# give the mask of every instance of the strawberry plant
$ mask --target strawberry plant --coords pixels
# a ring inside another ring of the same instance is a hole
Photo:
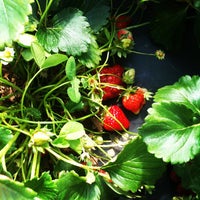
[[[184,168],[187,174],[197,171],[199,150],[198,141],[199,107],[199,94],[196,90],[199,85],[199,77],[183,77],[177,84],[159,90],[155,97],[156,101],[139,133],[131,129],[131,118],[137,116],[148,100],[148,89],[137,86],[134,80],[137,71],[128,68],[121,63],[121,57],[125,58],[130,54],[136,53],[153,56],[157,59],[163,60],[165,55],[162,49],[152,53],[139,52],[135,50],[134,29],[146,24],[139,20],[135,25],[129,18],[136,20],[138,15],[142,16],[147,1],[130,1],[128,7],[124,1],[117,3],[113,1],[101,0],[85,1],[53,0],[5,0],[0,3],[1,16],[0,21],[0,137],[0,193],[2,199],[17,200],[35,199],[42,200],[62,200],[69,199],[92,200],[109,199],[122,196],[129,198],[141,199],[150,194],[154,191],[157,180],[162,177],[168,163],[173,164],[177,174],[183,177],[181,184],[199,195],[199,187],[192,184],[199,182],[198,177],[182,176]],[[123,106],[122,94],[140,95],[141,99],[136,110],[131,113],[129,108],[135,107],[136,103],[128,98]],[[120,24],[121,16],[129,16],[124,24]],[[175,144],[173,148],[169,149],[171,142]],[[135,90],[130,92],[130,88]]]
[[[143,140],[147,145],[148,151],[153,154],[158,158],[162,158],[164,162],[169,163],[173,166],[175,172],[182,180],[177,182],[182,183],[179,185],[182,192],[188,191],[194,198],[199,199],[200,190],[197,182],[199,181],[199,155],[200,151],[199,144],[200,112],[200,96],[199,92],[200,82],[200,77],[196,75],[193,76],[185,75],[172,85],[164,86],[158,90],[154,97],[154,102],[148,112],[149,113],[145,120],[145,122],[139,130],[139,134],[141,135]]]

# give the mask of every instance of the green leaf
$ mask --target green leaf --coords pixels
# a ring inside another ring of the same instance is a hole
[[[37,193],[33,191],[33,190],[29,188],[24,186],[24,184],[13,180],[3,175],[0,175],[0,188],[1,200],[14,200],[18,199],[23,200],[32,200],[36,197]]]
[[[199,92],[200,84],[200,76],[194,76],[192,77],[188,76],[183,76],[175,84],[163,87],[159,89],[155,95],[155,101],[152,106],[148,111],[148,115],[145,119],[145,122],[139,130],[139,134],[143,137],[144,142],[147,144],[149,152],[154,153],[156,157],[161,158],[166,162],[170,162],[174,164],[187,162],[192,159],[198,154],[200,153],[200,145],[199,141],[200,133],[200,96]]]
[[[149,152],[153,153],[156,157],[161,158],[166,162],[170,162],[174,164],[179,163],[187,162],[200,152],[199,138],[200,136],[200,121],[196,125],[193,120],[194,118],[193,112],[185,106],[177,103],[169,102],[171,103],[164,102],[158,103],[153,104],[152,108],[148,110],[148,115],[145,120],[145,122],[139,130],[139,134],[143,137],[144,142],[147,144]]]
[[[52,182],[52,179],[49,173],[47,172],[43,172],[40,178],[36,178],[29,180],[25,183],[25,186],[30,188],[37,192],[37,197],[43,200],[52,200],[56,199],[57,195],[57,186],[53,180]]]
[[[59,190],[57,200],[72,200],[76,199],[81,200],[100,200],[100,190],[96,183],[90,184],[86,183],[84,178],[78,176],[76,173],[72,172],[67,172],[69,173],[64,174],[57,180],[56,181],[57,186]]]
[[[25,59],[24,60],[28,62],[33,59],[33,55],[30,48],[26,49],[24,49],[21,54],[23,55],[21,56]]]
[[[80,95],[79,88],[80,80],[75,77],[74,78],[71,82],[71,87],[68,87],[67,92],[68,95],[71,101],[75,103],[79,103],[81,98],[81,93]]]
[[[10,130],[3,127],[0,127],[0,149],[2,149],[13,137],[12,132]]]
[[[25,25],[28,21],[28,15],[31,14],[31,8],[30,1],[28,0],[20,1],[22,0],[11,0],[13,1],[7,0],[0,0],[0,11],[1,15],[0,20],[0,47],[8,46],[12,44],[12,41],[16,41],[18,38],[20,34],[24,32]]]
[[[76,73],[76,65],[75,58],[72,56],[70,56],[66,64],[65,70],[67,78],[71,81],[71,79],[72,81],[74,77],[75,79]]]
[[[85,105],[83,101],[81,101],[77,103],[71,101],[67,101],[65,105],[66,109],[71,113],[73,113],[77,111],[83,111]]]
[[[89,68],[95,68],[99,63],[101,59],[101,52],[95,39],[94,38],[93,36],[91,39],[91,41],[92,41],[88,48],[88,51],[86,52],[81,54],[81,56],[78,56],[79,62],[80,62],[84,65]]]
[[[149,154],[146,148],[146,146],[139,137],[137,137],[131,141],[124,148],[118,155],[115,161],[111,162],[101,168],[108,172],[114,184],[118,187],[125,191],[130,191],[135,192],[144,184],[154,184],[157,179],[161,176],[165,168],[164,166],[165,166],[163,162],[159,159],[155,158],[152,154]]]
[[[60,148],[68,148],[70,145],[66,138],[63,136],[59,136],[59,137],[52,141],[51,143],[52,145],[57,147]]]
[[[52,142],[52,146],[53,145],[60,148],[67,148],[69,147],[75,151],[79,154],[82,152],[83,145],[80,139],[85,135],[85,132],[84,127],[81,123],[74,121],[69,121],[61,128],[60,133],[56,139]]]
[[[44,47],[47,51],[49,51],[58,52],[59,50],[65,52],[69,55],[74,55],[72,56],[80,55],[84,52],[87,52],[88,48],[88,46],[91,42],[90,35],[89,23],[87,22],[87,18],[83,16],[83,14],[80,10],[72,8],[66,8],[59,13],[53,17],[52,22],[53,26],[48,28],[44,27],[38,30],[37,34],[36,35],[39,41]]]
[[[75,140],[81,138],[84,134],[85,136],[85,132],[84,127],[80,122],[72,121],[67,122],[62,128],[61,127],[60,134],[58,135],[62,136],[66,136],[64,137],[68,140]]]
[[[165,86],[159,89],[157,93],[155,94],[154,99],[155,102],[164,102],[162,101],[169,102],[175,102],[183,104],[194,112],[200,115],[200,95],[199,91],[200,85],[200,77],[198,76],[193,76],[185,75],[187,76],[182,76],[177,82],[172,85]]]
[[[67,60],[67,56],[62,54],[58,54],[60,53],[56,54],[53,54],[47,57],[42,65],[42,68],[47,68],[59,65],[60,64],[63,62],[65,62]]]
[[[43,47],[38,42],[34,42],[32,43],[31,44],[31,50],[33,57],[35,61],[39,67],[42,67],[43,63],[44,65],[45,59],[45,51]]]
[[[183,35],[185,27],[185,20],[187,12],[188,7],[184,5],[186,4],[181,4],[174,1],[165,1],[155,5],[158,5],[154,11],[152,12],[156,14],[150,26],[151,31],[150,32],[151,36],[154,41],[155,42],[163,46],[164,46],[165,49],[173,51],[176,51],[180,49],[183,41]]]
[[[108,23],[108,19],[110,15],[110,7],[108,6],[108,2],[104,0],[93,0],[92,2],[89,0],[85,0],[84,5],[86,6],[83,9],[85,16],[87,17],[91,27],[94,32],[98,32],[102,27]]]
[[[72,149],[80,155],[82,152],[83,148],[83,144],[81,139],[77,139],[75,140],[68,140],[69,144],[70,144],[70,148]]]

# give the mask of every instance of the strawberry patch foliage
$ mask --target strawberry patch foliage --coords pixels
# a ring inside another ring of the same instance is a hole
[[[143,14],[146,1],[132,1],[128,7],[123,0],[119,5],[115,5],[114,1],[100,0],[79,0],[75,1],[63,0],[31,0],[27,1],[11,0],[0,1],[0,25],[1,29],[0,36],[0,189],[1,199],[18,200],[63,200],[67,199],[93,200],[108,199],[123,196],[130,198],[142,198],[154,192],[156,183],[166,170],[168,162],[177,166],[177,173],[182,175],[181,167],[186,168],[188,175],[192,170],[199,172],[195,167],[200,149],[198,141],[199,135],[199,118],[200,96],[197,90],[200,84],[199,76],[190,77],[185,76],[172,86],[167,86],[158,90],[154,98],[155,102],[150,110],[145,122],[138,133],[131,130],[130,121],[126,114],[132,114],[135,118],[152,95],[146,88],[142,88],[142,100],[136,112],[132,112],[122,105],[122,97],[128,90],[132,95],[141,88],[135,85],[134,79],[137,72],[133,69],[129,69],[116,62],[122,58],[126,58],[128,54],[133,53],[153,56],[157,59],[163,60],[165,55],[162,49],[150,54],[134,51],[135,38],[131,30],[141,26],[130,21],[124,24],[122,30],[115,21],[124,15]],[[197,175],[194,180],[182,178],[185,185],[199,195],[199,187],[193,186],[199,180]],[[104,98],[107,91],[109,98]],[[133,104],[137,104],[133,98]],[[108,120],[104,121],[106,115]]]
[[[199,92],[200,82],[200,77],[195,75],[193,76],[185,75],[172,85],[165,86],[161,88],[155,93],[153,106],[148,111],[148,115],[145,119],[145,123],[140,127],[139,132],[147,146],[149,152],[153,154],[157,157],[163,159],[164,162],[173,164],[177,172],[182,178],[184,186],[199,194],[199,188],[196,184],[199,179],[199,161],[200,147],[199,143],[200,123],[200,96]]]

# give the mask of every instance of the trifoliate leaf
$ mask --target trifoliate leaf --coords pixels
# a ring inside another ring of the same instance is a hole
[[[89,30],[89,23],[87,22],[87,18],[83,16],[83,14],[80,10],[72,8],[66,8],[59,13],[53,17],[51,24],[52,24],[52,27],[43,27],[39,29],[36,35],[40,43],[44,46],[47,51],[52,51],[57,53],[59,50],[63,52],[65,52],[69,55],[80,55],[84,52],[87,52],[88,48],[88,46],[91,42]]]
[[[63,199],[72,200],[76,199],[79,200],[100,200],[100,190],[96,183],[90,184],[86,183],[86,182],[85,178],[81,177],[80,177],[74,172],[69,172],[67,173],[62,175],[56,182],[58,189],[59,189],[58,194],[57,200],[65,200]]]
[[[25,184],[25,186],[30,188],[37,192],[37,197],[43,200],[52,200],[56,199],[57,195],[57,185],[53,182],[51,177],[49,173],[47,172],[46,172],[42,174],[40,178],[35,178],[31,180],[28,180]]]
[[[22,0],[11,0],[13,1],[7,0],[0,0],[0,11],[1,15],[0,20],[0,47],[4,47],[6,45],[8,46],[12,44],[12,41],[16,41],[18,38],[20,34],[24,32],[25,25],[28,21],[28,15],[31,14],[31,8],[30,1],[28,0],[20,1]]]
[[[1,200],[14,200],[18,199],[23,200],[32,200],[36,197],[37,193],[31,189],[27,187],[25,187],[23,183],[10,179],[7,177],[3,175],[0,175],[0,188]]]
[[[155,96],[154,102],[152,106],[148,111],[148,115],[145,119],[145,122],[139,130],[139,133],[148,147],[148,151],[156,155],[156,157],[161,158],[166,162],[170,162],[174,164],[187,162],[192,159],[198,154],[200,153],[200,139],[199,141],[200,133],[200,96],[199,92],[200,84],[200,80],[199,76],[185,76],[180,78],[178,82],[170,86],[166,86],[158,90]]]
[[[135,192],[144,184],[154,184],[157,179],[162,175],[164,169],[165,169],[164,164],[161,160],[156,158],[151,154],[149,154],[146,148],[146,146],[143,142],[138,136],[137,138],[133,139],[130,143],[125,146],[123,150],[119,153],[115,161],[111,162],[101,168],[108,172],[114,184],[126,192],[126,191],[130,191]]]

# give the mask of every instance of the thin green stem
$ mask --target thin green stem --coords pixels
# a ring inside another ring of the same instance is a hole
[[[17,132],[7,144],[1,149],[0,154],[0,159],[2,163],[1,163],[4,170],[7,171],[6,167],[5,156],[6,154],[12,146],[17,139],[20,134],[20,132]]]
[[[142,55],[155,56],[155,53],[149,53],[141,52],[133,50],[131,50],[130,53],[134,53],[137,54]]]
[[[0,61],[0,78],[4,77],[3,76],[3,74],[2,63]]]
[[[33,150],[34,154],[32,162],[31,171],[30,179],[32,179],[37,176],[37,173],[35,173],[39,170],[37,170],[39,162],[38,164],[37,160],[38,162],[38,157],[39,153],[37,149],[35,147]]]
[[[0,76],[0,83],[2,83],[9,86],[13,88],[21,93],[23,93],[23,90],[14,84],[9,81],[5,80],[7,79],[2,78],[2,73]],[[0,65],[0,73],[1,71],[1,63]]]
[[[50,147],[46,147],[48,148],[45,148],[48,152],[54,156],[59,160],[61,160],[69,164],[82,168],[87,170],[91,169],[95,169],[96,170],[100,169],[100,167],[92,166],[83,165],[83,164],[77,162],[71,158],[64,154],[60,152],[59,153],[54,150]]]
[[[152,22],[146,22],[139,24],[130,26],[126,28],[127,30],[139,28],[150,24]]]
[[[45,9],[45,10],[42,15],[40,19],[39,26],[41,26],[41,25],[45,19],[50,8],[53,2],[53,0],[50,0],[48,4]]]
[[[40,74],[43,69],[41,69],[43,68],[39,69],[29,81],[26,86],[22,95],[21,100],[21,106],[20,104],[21,110],[22,118],[24,118],[24,114],[23,110],[25,97],[27,92],[29,88],[29,87],[35,78]]]
[[[30,136],[29,132],[26,131],[22,129],[20,129],[15,126],[14,126],[7,122],[6,121],[3,117],[2,120],[2,122],[5,124],[1,124],[1,127],[4,127],[13,131],[19,132],[24,134],[25,135]]]

